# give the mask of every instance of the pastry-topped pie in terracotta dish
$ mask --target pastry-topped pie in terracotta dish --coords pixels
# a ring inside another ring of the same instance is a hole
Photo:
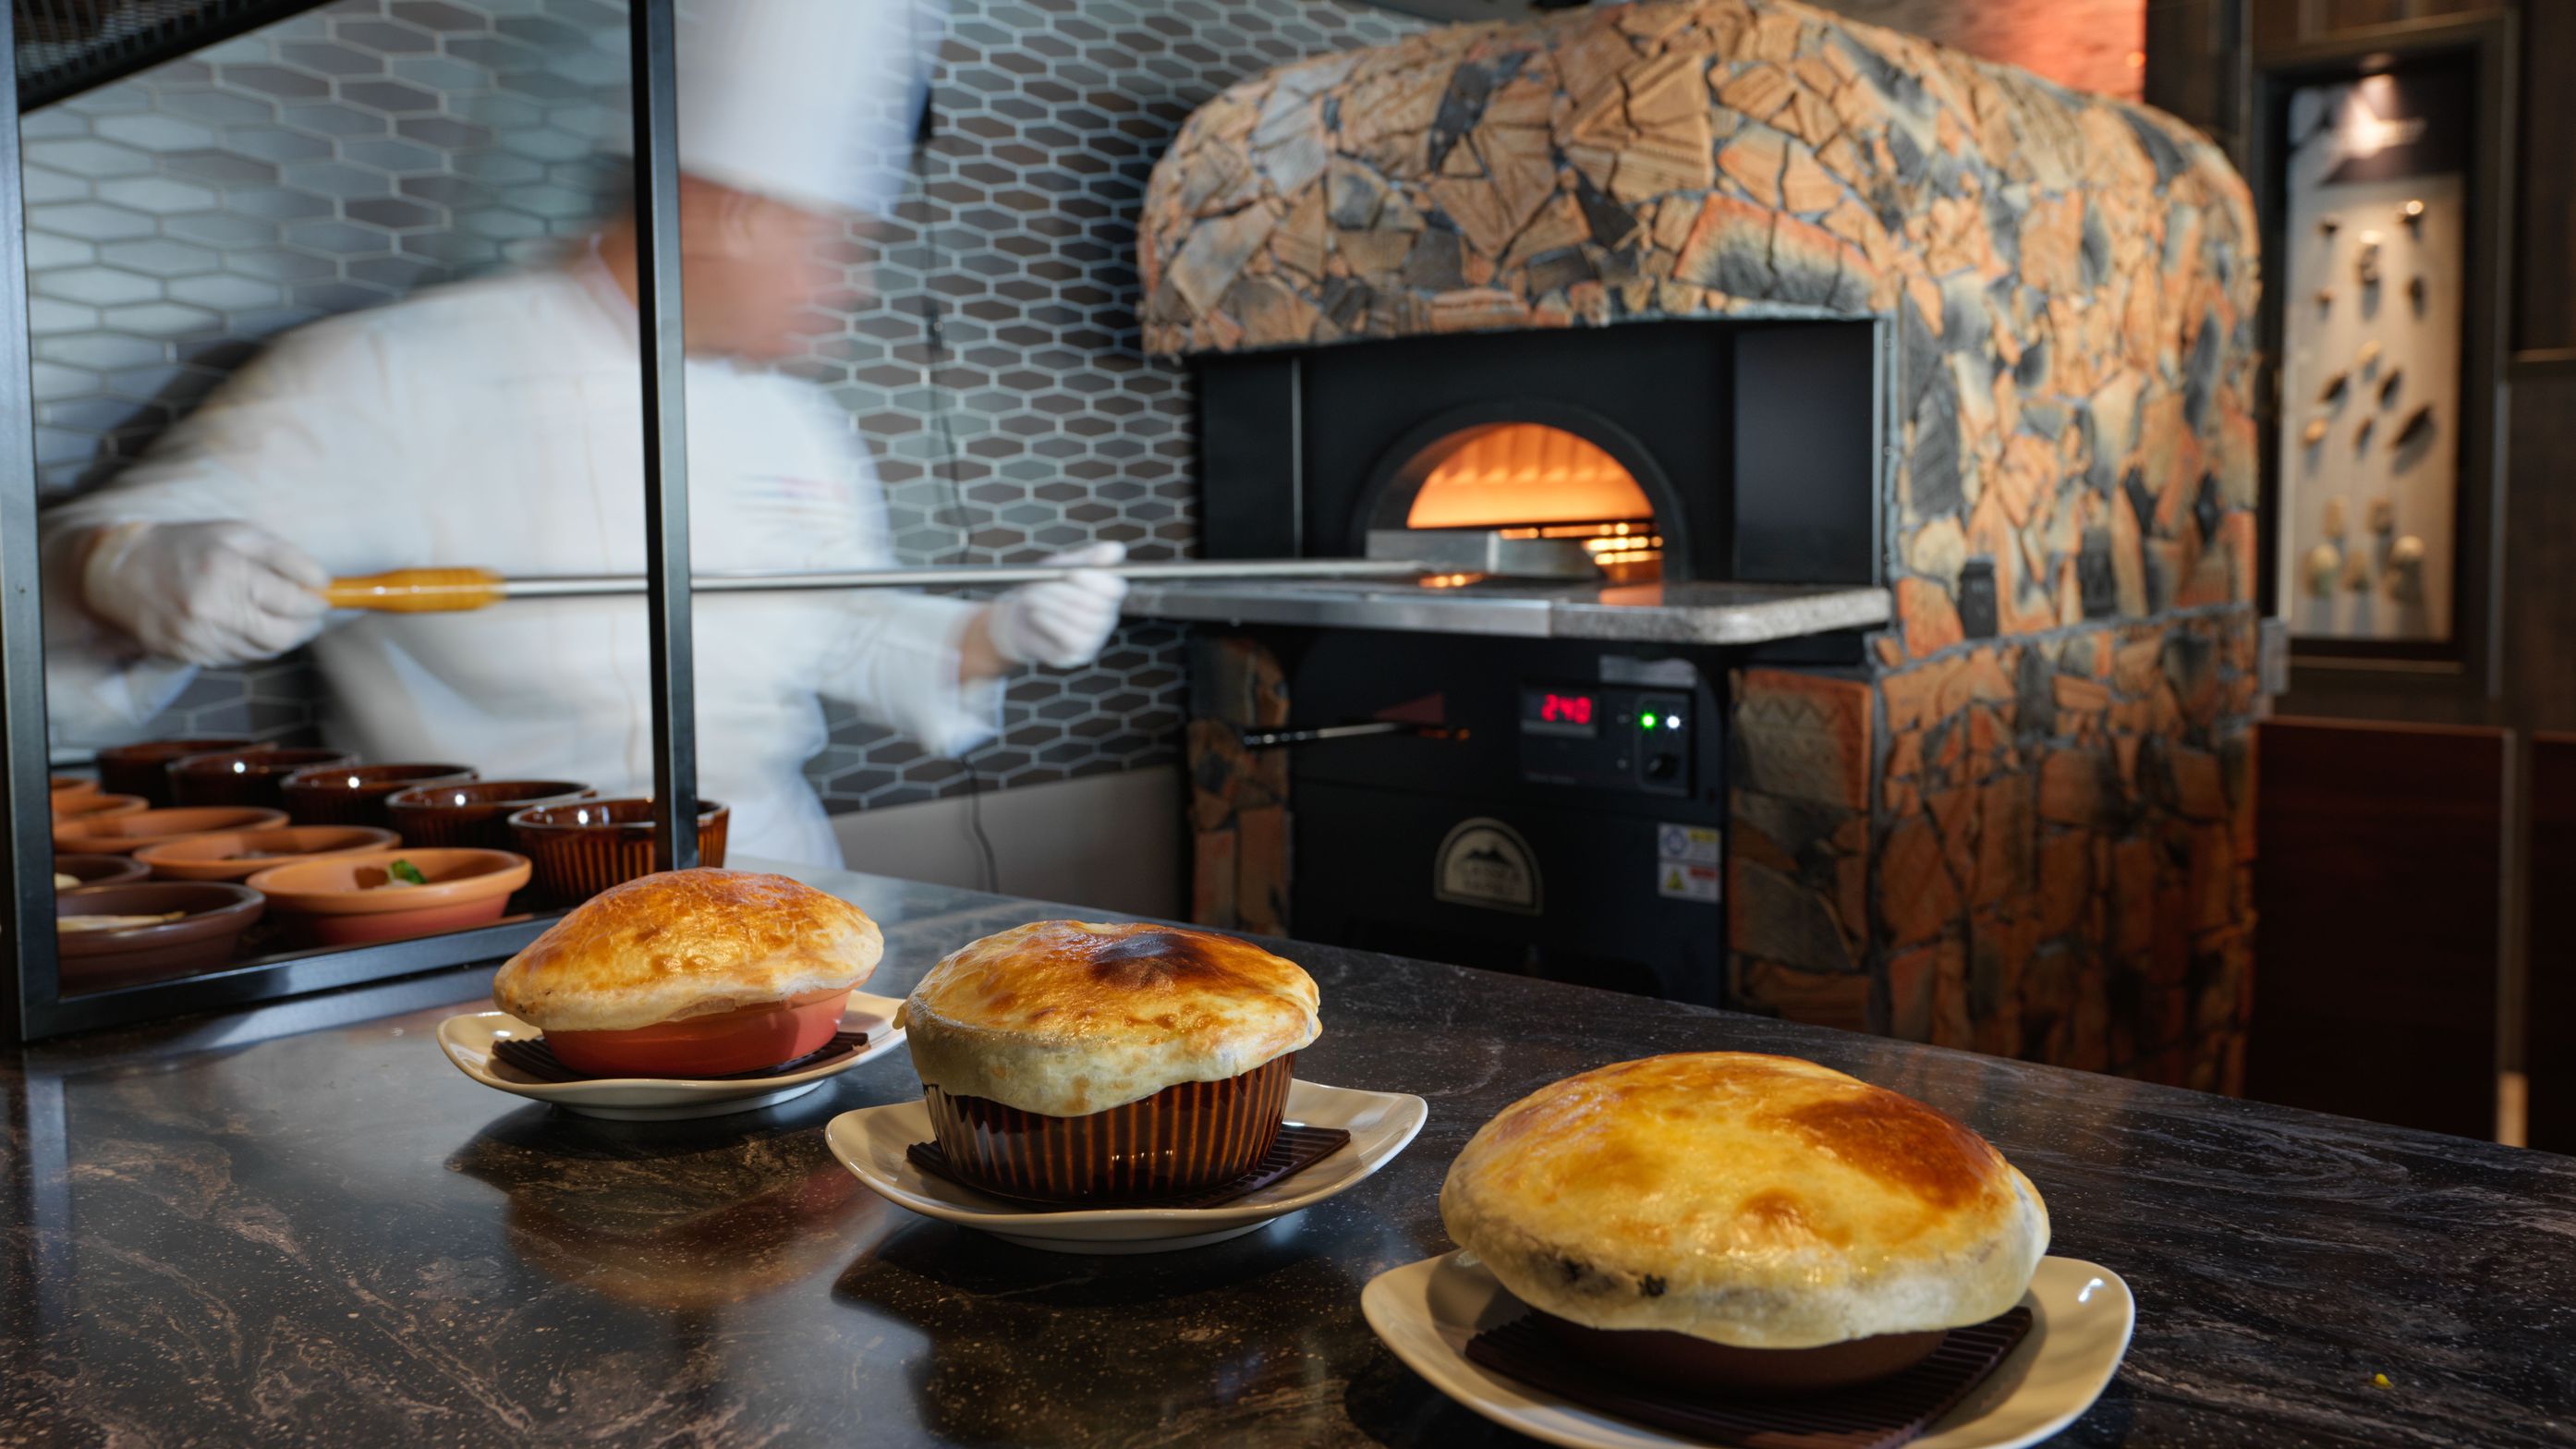
[[[1446,1230],[1572,1351],[1619,1373],[1682,1387],[1804,1391],[1860,1382],[1904,1369],[1936,1349],[1945,1331],[1994,1319],[2019,1303],[2050,1241],[2047,1210],[2029,1180],[1974,1131],[1934,1108],[1802,1059],[1726,1052],[1668,1055],[1610,1065],[1553,1083],[1518,1101],[1480,1129],[1453,1163],[1440,1194]]]
[[[813,1053],[832,1041],[851,990],[872,977],[884,949],[878,925],[854,905],[783,876],[713,868],[653,874],[612,887],[577,907],[498,970],[492,998],[502,1010],[543,1031],[546,1046],[568,1068],[598,1076],[713,1077],[775,1066]]]

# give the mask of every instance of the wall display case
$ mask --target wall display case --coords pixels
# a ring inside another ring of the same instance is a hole
[[[2493,565],[2501,522],[2497,444],[2508,207],[2511,21],[2495,18],[2398,25],[2259,55],[2251,148],[2264,224],[2264,340],[2274,368],[2264,447],[2269,552],[2263,603],[2288,624],[2297,669],[2370,671],[2475,694],[2490,689],[2497,616]]]
[[[552,918],[523,915],[498,924],[349,948],[289,951],[205,969],[138,972],[119,982],[66,977],[59,941],[37,532],[38,477],[34,451],[23,188],[0,187],[0,810],[0,970],[0,1039],[27,1040],[79,1030],[207,1010],[503,957],[535,937]],[[654,861],[659,868],[684,868],[698,861],[698,816],[678,224],[673,0],[637,0],[629,12],[637,229],[637,332],[641,354],[646,572],[640,603],[648,618],[654,749]],[[0,64],[19,78],[22,98],[50,98],[223,38],[247,24],[311,5],[245,5],[236,0],[173,0],[156,8],[150,26],[22,67],[10,32],[0,30]],[[19,129],[0,130],[0,175],[20,175]],[[228,884],[185,889],[239,892]]]
[[[2285,613],[2300,638],[2449,642],[2454,632],[2468,120],[2464,76],[2447,69],[2299,87],[2290,97],[2284,252],[2278,258],[2277,284],[2285,293],[2278,470],[2282,508],[2276,542]]]

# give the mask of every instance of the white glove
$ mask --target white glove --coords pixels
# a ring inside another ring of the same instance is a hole
[[[1120,602],[1127,593],[1126,580],[1101,570],[1125,560],[1125,545],[1115,542],[1100,542],[1050,556],[1041,563],[1085,569],[1062,579],[1024,585],[1000,595],[991,606],[987,626],[994,651],[1011,662],[1068,668],[1087,663],[1098,654],[1118,622]]]
[[[91,547],[81,573],[82,599],[96,616],[125,631],[152,654],[196,665],[227,665],[272,658],[314,637],[329,607],[318,592],[332,577],[322,565],[289,542],[248,523],[228,522],[130,523],[107,528]]]

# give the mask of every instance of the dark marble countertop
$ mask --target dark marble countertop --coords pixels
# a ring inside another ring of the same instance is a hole
[[[1546,1081],[1615,1059],[1682,1049],[1746,1048],[1806,1055],[1946,1108],[1988,1134],[2046,1194],[2060,1252],[2112,1265],[2139,1298],[2138,1334],[2118,1378],[2066,1445],[2576,1445],[2576,1161],[2006,1061],[1338,949],[1292,946],[1324,990],[1326,1034],[1298,1063],[1311,1080],[1422,1094],[1432,1120],[1404,1157],[1355,1190],[1243,1240],[1162,1257],[1083,1258],[1020,1249],[881,1204],[827,1156],[819,1129],[835,1113],[918,1091],[899,1052],[783,1108],[690,1124],[615,1124],[567,1116],[478,1087],[441,1059],[432,1029],[485,986],[470,972],[0,1055],[8,1112],[0,1444],[1265,1445],[1470,1446],[1514,1441],[1432,1391],[1378,1344],[1359,1314],[1360,1288],[1381,1270],[1445,1250],[1436,1187],[1464,1138],[1503,1105]],[[1003,925],[1061,912],[1031,903],[861,877],[840,884],[888,926],[888,963],[873,988],[899,995],[940,952]]]

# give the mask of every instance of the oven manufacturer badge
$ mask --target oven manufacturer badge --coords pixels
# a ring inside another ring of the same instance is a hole
[[[1541,911],[1542,878],[1526,840],[1511,826],[1491,817],[1476,817],[1461,822],[1448,833],[1436,855],[1434,897],[1445,902],[1524,914],[1537,914]]]
[[[1673,823],[1657,825],[1657,862],[1655,867],[1659,897],[1715,903],[1721,899],[1722,862],[1721,833],[1716,827]]]

